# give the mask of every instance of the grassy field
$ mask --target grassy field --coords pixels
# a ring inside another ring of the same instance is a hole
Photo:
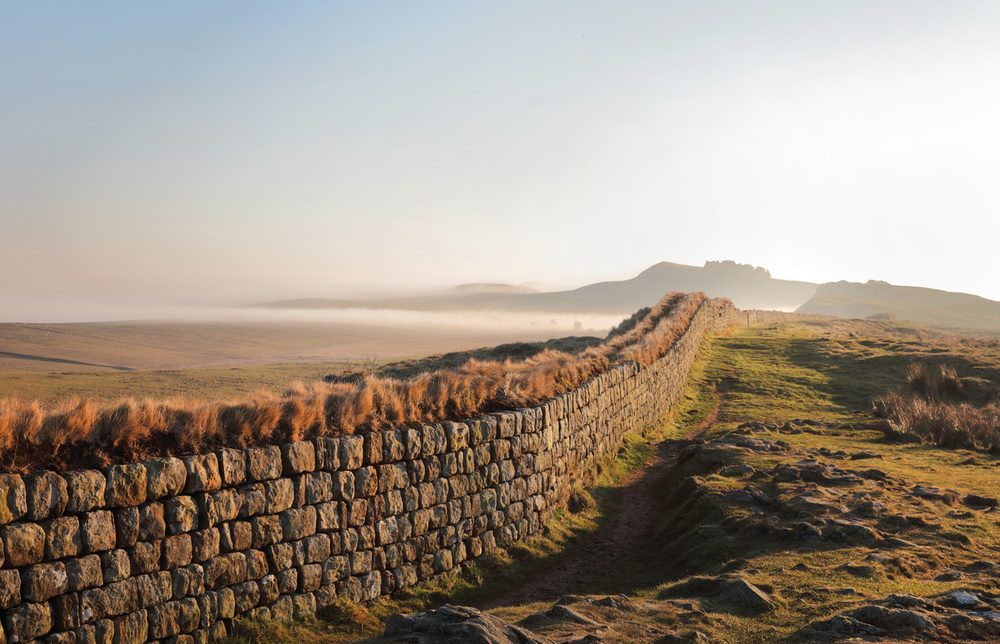
[[[926,443],[888,441],[872,412],[874,402],[889,391],[906,387],[906,367],[913,360],[953,365],[960,375],[1000,380],[1000,352],[993,339],[967,337],[898,324],[838,320],[739,329],[705,340],[680,409],[668,424],[630,442],[628,450],[589,488],[596,502],[581,514],[560,513],[547,535],[436,584],[360,606],[342,604],[318,621],[291,626],[265,623],[251,624],[237,642],[347,642],[377,635],[387,614],[421,610],[448,602],[482,606],[574,556],[577,544],[615,512],[619,496],[615,491],[625,472],[651,456],[655,442],[688,434],[711,420],[704,437],[711,441],[662,474],[662,520],[648,551],[627,554],[643,563],[566,599],[573,608],[607,626],[599,634],[605,642],[667,642],[670,632],[689,637],[698,632],[718,642],[816,641],[821,635],[803,629],[837,615],[866,615],[898,609],[884,606],[892,593],[914,596],[934,624],[918,629],[885,623],[881,641],[980,641],[998,636],[989,619],[948,607],[949,592],[968,589],[987,603],[997,596],[995,565],[1000,533],[994,509],[961,501],[996,496],[1000,460],[990,453],[943,449]],[[542,634],[557,636],[566,625],[540,615],[551,605],[510,603],[490,612]],[[768,594],[770,607],[761,613],[725,603],[717,592],[720,582],[744,579]],[[838,538],[835,530],[821,539],[790,535],[810,521],[828,530],[834,518],[874,529],[884,541]],[[787,477],[805,462],[826,472],[878,470],[886,477],[883,484],[862,478],[818,483]],[[633,609],[597,608],[590,600],[618,593],[627,596]],[[764,506],[731,501],[751,486],[774,500]],[[751,440],[783,445],[779,451],[754,451],[718,441]],[[939,488],[940,498],[917,496],[916,486]],[[870,515],[857,509],[862,502],[873,503]],[[901,540],[890,548],[885,539]]]

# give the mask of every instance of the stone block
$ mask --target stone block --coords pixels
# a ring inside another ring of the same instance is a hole
[[[219,531],[215,528],[199,531],[191,532],[192,546],[192,557],[194,562],[200,563],[219,554],[220,550],[220,536]]]
[[[53,630],[60,632],[65,632],[80,627],[80,616],[79,597],[76,592],[56,596],[50,603],[53,622]]]
[[[197,499],[201,510],[201,524],[205,527],[209,527],[238,518],[243,499],[235,489],[226,489],[215,492],[198,495]]]
[[[271,573],[278,573],[293,566],[293,549],[291,545],[287,543],[276,543],[265,550],[268,559],[269,569]]]
[[[67,589],[74,592],[99,586],[104,583],[104,578],[102,564],[100,556],[96,554],[92,554],[65,561],[65,568],[67,576]]]
[[[246,558],[243,553],[231,553],[224,555],[220,555],[209,560],[204,563],[205,579],[205,584],[207,588],[214,590],[240,583],[246,580],[247,571]]]
[[[332,584],[347,578],[350,574],[349,565],[349,559],[345,556],[334,556],[328,558],[321,563],[323,572],[322,581],[323,585]]]
[[[296,592],[298,585],[298,569],[293,567],[275,574],[278,584],[279,590],[282,595],[285,595]]]
[[[148,641],[148,631],[147,610],[140,610],[117,618],[113,620],[115,625],[115,635],[114,644],[143,644]]]
[[[389,429],[381,432],[383,462],[394,462],[402,460],[405,456],[406,452],[406,447],[403,436],[403,430],[397,429]]]
[[[314,534],[304,539],[305,547],[305,555],[304,560],[308,563],[320,563],[331,555],[331,542],[329,536],[325,534]]]
[[[287,510],[279,514],[281,530],[284,540],[289,541],[298,540],[316,533],[317,517],[316,509],[310,505],[302,508]]]
[[[266,505],[266,500],[265,485],[262,483],[253,483],[238,487],[238,493],[241,498],[241,506],[238,515],[239,518],[247,518],[260,515],[265,513]]]
[[[27,642],[43,636],[51,631],[53,624],[51,609],[49,603],[23,603],[6,611],[3,626],[9,642]]]
[[[116,539],[116,546],[120,548],[128,547],[133,545],[138,541],[139,531],[139,511],[137,507],[125,507],[114,511],[115,517]]]
[[[201,611],[196,598],[187,598],[181,600],[173,601],[148,609],[148,620],[149,638],[158,639],[190,633],[198,628],[201,616]]]
[[[183,460],[187,473],[187,478],[185,488],[185,493],[190,494],[197,492],[206,492],[218,490],[222,485],[222,479],[219,471],[218,460],[214,453],[186,456]]]
[[[262,578],[268,573],[269,567],[268,559],[266,555],[263,551],[250,549],[244,552],[247,563],[247,578],[250,580],[257,580]]]
[[[43,525],[46,534],[45,551],[45,559],[50,560],[60,559],[78,555],[82,548],[79,517],[71,516],[64,516],[47,521]]]
[[[282,467],[280,447],[272,445],[246,449],[247,465],[247,478],[251,481],[263,481],[275,479],[281,476]]]
[[[340,443],[337,439],[328,437],[319,437],[312,439],[316,448],[316,466],[318,470],[323,470],[329,472],[339,469],[340,465],[340,458],[339,449]]]
[[[196,597],[200,612],[199,627],[203,629],[207,628],[218,619],[218,600],[217,593],[213,591],[208,591]]]
[[[286,478],[282,478],[264,482],[265,505],[264,514],[276,514],[290,508],[294,505],[294,486],[291,480]]]
[[[241,484],[245,481],[247,468],[246,461],[246,453],[242,450],[225,448],[216,451],[224,486],[231,487]]]
[[[266,515],[251,518],[250,522],[252,534],[252,547],[255,549],[261,549],[272,544],[279,543],[283,538],[282,526],[278,515]]]
[[[317,530],[321,532],[330,532],[339,530],[341,525],[340,506],[339,502],[331,501],[332,502],[322,503],[316,506],[317,512]]]
[[[164,505],[158,502],[153,502],[141,506],[137,509],[138,515],[137,537],[139,541],[148,541],[162,539],[166,533],[166,529]]]
[[[137,607],[142,608],[149,608],[169,601],[173,595],[173,578],[171,572],[162,572],[154,574],[143,575],[133,578],[134,586],[137,597]]]
[[[377,431],[372,431],[363,435],[363,465],[376,465],[382,462],[383,458],[382,449],[383,446],[382,433]]]
[[[339,445],[338,450],[340,454],[340,470],[354,470],[362,465],[364,452],[364,440],[361,436],[351,435],[338,437]]]
[[[65,510],[69,497],[68,488],[65,479],[54,472],[48,471],[38,471],[24,476],[23,481],[25,489],[27,511],[26,518],[36,522],[47,518],[61,516]]]
[[[354,475],[355,483],[355,496],[365,498],[373,496],[378,492],[378,477],[376,468],[371,466],[365,466],[357,470]]]
[[[234,611],[236,615],[244,615],[259,604],[260,600],[260,592],[258,584],[254,581],[249,581],[237,584],[232,587],[234,598]]]
[[[137,542],[133,547],[128,550],[131,567],[132,574],[146,574],[156,572],[160,570],[160,564],[162,556],[162,541],[151,541],[149,542]]]
[[[282,464],[282,470],[283,476],[288,477],[307,472],[311,472],[316,469],[315,458],[315,445],[310,441],[298,441],[296,442],[288,443],[281,446]]]
[[[422,436],[419,430],[411,428],[401,429],[401,438],[405,445],[405,459],[410,460],[419,458],[422,450]]]
[[[467,424],[447,421],[441,424],[446,436],[448,451],[456,452],[469,446],[469,429]]]
[[[339,471],[332,474],[332,485],[333,499],[340,501],[349,501],[355,498],[355,477],[353,472],[349,471]]]
[[[249,521],[236,521],[229,524],[231,539],[232,551],[243,551],[251,548],[253,539],[252,534],[252,527]]]
[[[270,607],[271,613],[271,618],[276,621],[285,622],[292,620],[293,616],[293,605],[291,597],[287,594],[282,593]]]
[[[41,562],[44,558],[45,548],[45,533],[42,527],[33,523],[11,523],[0,528],[0,539],[3,543],[4,550],[6,554],[6,566],[11,567],[21,567]]]
[[[218,619],[232,619],[235,614],[235,609],[234,598],[232,590],[228,588],[224,588],[217,592],[218,606]]]
[[[116,549],[100,553],[104,583],[108,584],[121,581],[131,576],[131,563],[127,551],[123,549]]]
[[[167,499],[164,504],[166,528],[169,533],[174,535],[193,531],[199,527],[199,505],[192,496],[178,496]]]
[[[302,566],[299,570],[299,593],[308,593],[314,591],[320,587],[322,583],[322,575],[323,573],[322,566],[318,564],[309,564]]]
[[[271,605],[280,595],[276,576],[271,574],[263,576],[258,582],[260,591],[260,605]]]
[[[196,597],[205,593],[204,582],[204,568],[198,564],[194,564],[189,566],[175,569],[171,571],[172,581],[173,600],[181,599],[187,596],[192,596]]]
[[[165,457],[150,460],[143,462],[147,472],[147,499],[152,500],[177,496],[186,487],[187,470],[184,464],[180,459],[172,457]]]
[[[67,484],[68,499],[65,512],[75,514],[85,512],[98,508],[102,508],[105,502],[106,478],[102,472],[94,470],[77,470],[65,473],[63,477]]]
[[[16,570],[8,569],[4,569],[0,571],[0,609],[6,609],[14,607],[21,602],[20,587],[20,573]]]
[[[123,615],[138,609],[138,597],[135,579],[131,578],[126,580],[87,590],[80,592],[81,624],[87,624],[99,620]]]
[[[106,469],[105,473],[107,481],[105,493],[105,506],[111,508],[119,508],[139,505],[145,501],[148,487],[146,468],[140,462],[121,465],[115,465]]]
[[[332,480],[332,475],[328,472],[315,472],[301,475],[296,480],[296,497],[301,497],[302,502],[297,505],[305,504],[312,505],[330,501],[333,497]]]
[[[191,535],[187,534],[181,534],[168,537],[163,540],[163,554],[162,569],[169,570],[187,566],[191,564],[193,555],[193,551]]]

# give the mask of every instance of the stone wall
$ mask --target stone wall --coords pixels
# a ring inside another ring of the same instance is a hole
[[[235,618],[262,615],[277,619],[298,618],[333,602],[339,596],[365,601],[451,570],[463,562],[538,532],[584,468],[617,452],[626,433],[660,421],[678,400],[705,330],[777,319],[771,314],[738,311],[725,301],[705,301],[688,331],[662,359],[644,370],[634,363],[620,365],[569,392],[534,407],[489,414],[474,419],[240,450],[235,449],[64,473],[0,474],[0,643],[39,640],[69,644],[216,641],[230,632]]]

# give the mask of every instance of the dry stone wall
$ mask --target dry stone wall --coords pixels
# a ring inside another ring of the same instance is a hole
[[[662,359],[645,369],[634,363],[619,365],[577,389],[531,408],[487,414],[473,419],[261,447],[147,461],[65,473],[0,474],[0,642],[42,641],[63,644],[168,642],[187,643],[217,641],[231,632],[234,620],[244,615],[286,619],[308,615],[342,597],[365,601],[449,571],[468,560],[538,532],[584,468],[617,452],[626,433],[660,421],[679,398],[704,331],[765,320],[734,309],[725,300],[706,301],[688,331]]]

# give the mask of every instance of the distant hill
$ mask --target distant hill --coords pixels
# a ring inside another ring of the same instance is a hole
[[[481,292],[434,296],[385,298],[372,300],[299,299],[258,304],[254,307],[311,309],[326,308],[348,308],[426,310],[494,310],[574,313],[628,314],[656,302],[668,291],[703,292],[710,297],[727,297],[742,309],[776,309],[791,310],[803,304],[814,294],[817,284],[775,279],[764,269],[728,261],[706,263],[705,267],[699,267],[663,262],[654,265],[629,280],[601,282],[566,291],[540,293]]]
[[[796,312],[825,314],[848,318],[888,317],[933,325],[941,325],[972,329],[1000,330],[1000,302],[969,294],[945,291],[921,287],[899,286],[880,281],[871,281],[864,283],[840,282],[821,284],[816,291],[815,296],[799,308]]]

